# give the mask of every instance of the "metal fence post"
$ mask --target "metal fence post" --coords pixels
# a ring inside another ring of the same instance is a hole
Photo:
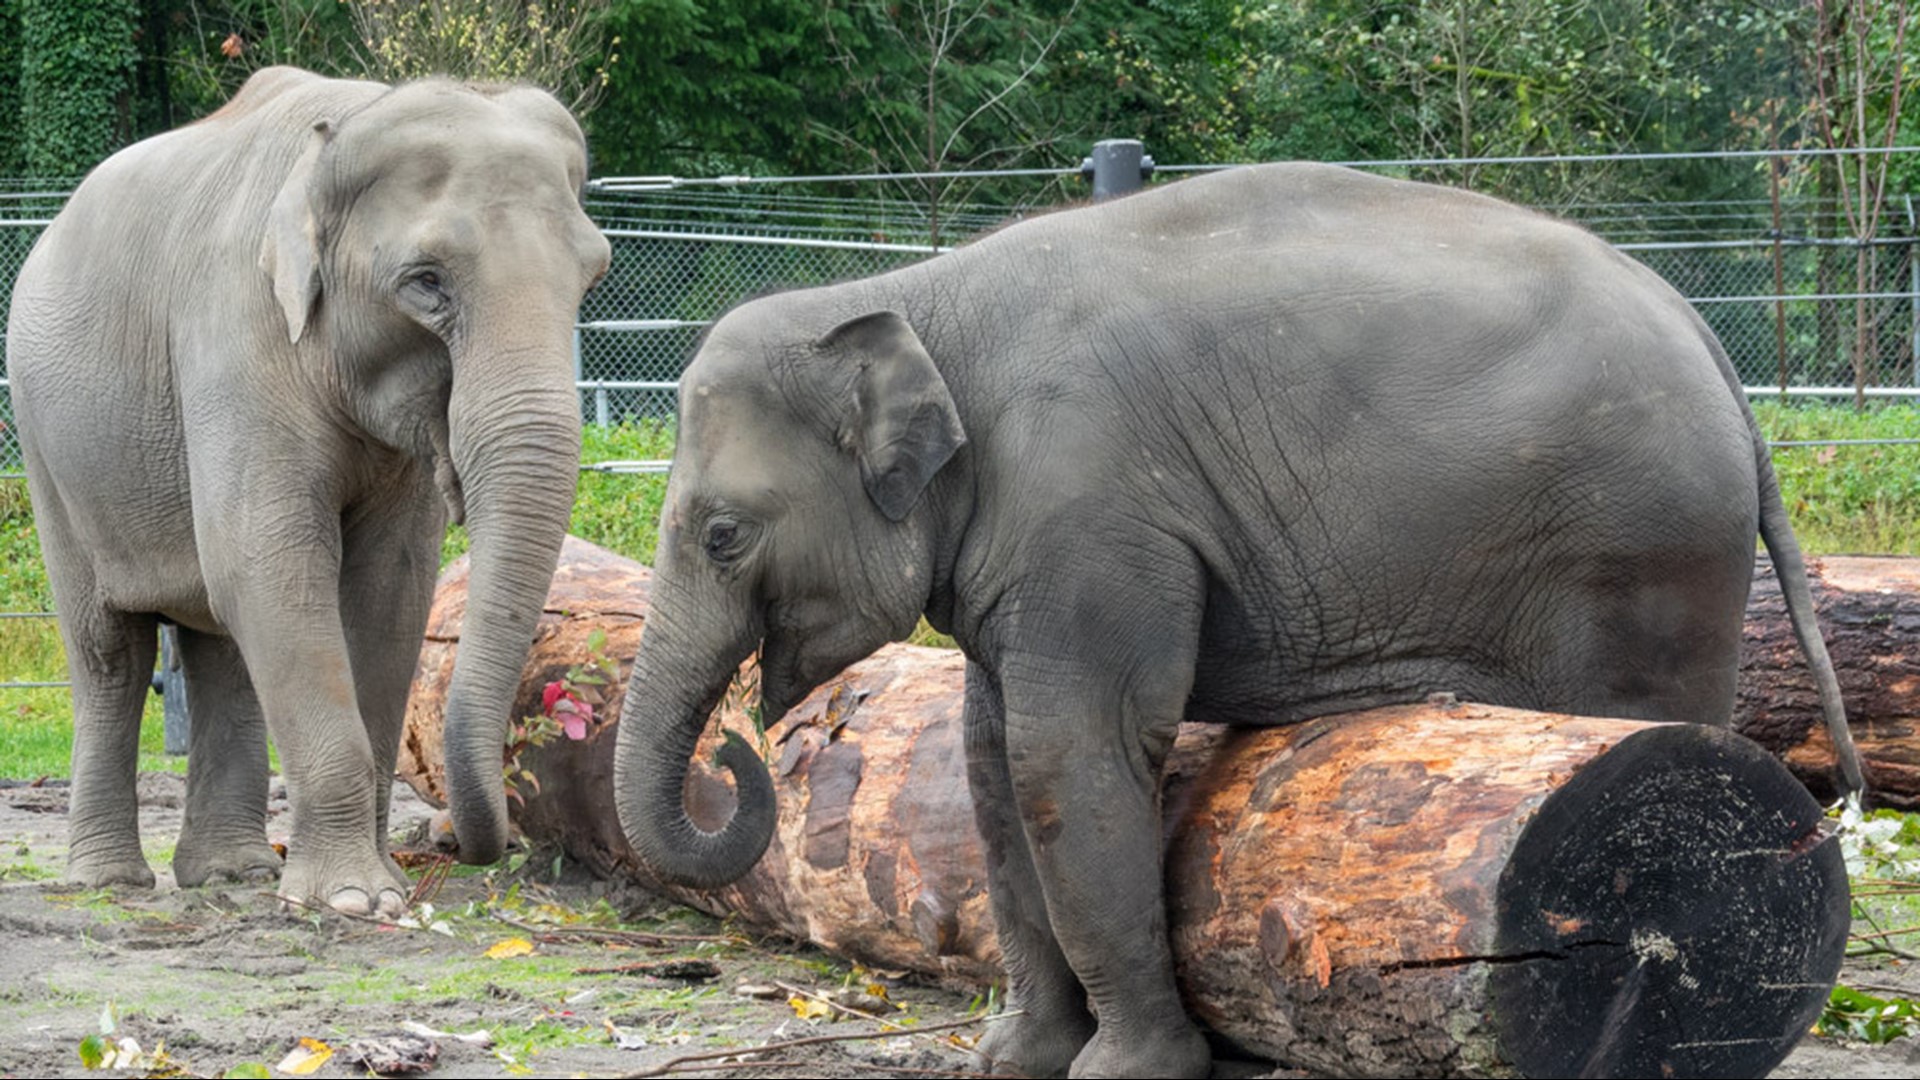
[[[1909,231],[1908,255],[1909,259],[1909,292],[1911,381],[1914,386],[1920,387],[1920,219],[1916,218],[1913,194],[1907,194],[1904,199]]]
[[[190,747],[190,723],[184,674],[178,651],[177,628],[169,623],[160,627],[160,671],[155,675],[156,688],[163,697],[163,748],[165,753],[176,756],[187,755]]]
[[[1089,157],[1082,161],[1081,176],[1092,183],[1094,201],[1101,201],[1122,196],[1139,190],[1155,168],[1152,158],[1144,153],[1143,145],[1139,140],[1117,139],[1095,142]]]

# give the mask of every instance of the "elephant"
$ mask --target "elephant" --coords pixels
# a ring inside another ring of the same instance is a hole
[[[1659,277],[1581,229],[1481,195],[1309,163],[1236,168],[1017,223],[945,255],[873,278],[764,296],[732,309],[711,326],[681,381],[676,450],[660,522],[650,617],[619,727],[614,784],[621,826],[638,857],[666,879],[711,889],[748,872],[768,845],[775,799],[765,766],[743,740],[718,751],[738,793],[732,818],[710,831],[689,818],[682,791],[695,741],[738,666],[756,652],[767,727],[835,671],[927,621],[964,651],[966,773],[987,855],[990,899],[1016,1016],[990,1026],[980,1051],[1029,1075],[1206,1076],[1209,1048],[1178,999],[1166,937],[1158,774],[1181,721],[1271,726],[1439,695],[1545,710],[1667,721],[1729,722],[1756,533],[1765,538],[1842,741],[1845,721],[1766,447],[1725,353],[1692,308]]]
[[[391,87],[274,67],[257,73],[214,115],[123,149],[91,172],[38,241],[17,277],[8,324],[7,358],[32,502],[71,671],[75,715],[67,879],[87,886],[155,883],[139,842],[134,784],[138,731],[161,623],[176,626],[192,719],[184,826],[171,864],[179,885],[273,879],[285,900],[389,918],[404,911],[408,881],[386,849],[393,766],[448,519],[469,525],[474,569],[470,612],[447,708],[447,770],[463,859],[494,861],[507,840],[500,761],[509,712],[570,514],[581,436],[570,336],[582,295],[609,267],[610,245],[584,212],[585,140],[567,109],[537,88],[429,79]],[[270,739],[280,755],[294,821],[284,863],[265,838]]]

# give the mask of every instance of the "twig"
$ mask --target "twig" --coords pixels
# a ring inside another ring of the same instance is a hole
[[[1850,934],[1850,940],[1864,942],[1879,939],[1883,939],[1905,935],[1920,935],[1920,925],[1915,925],[1902,928],[1863,934]]]
[[[536,937],[552,938],[566,936],[591,937],[651,945],[661,945],[675,943],[707,943],[737,945],[746,943],[738,936],[720,935],[666,934],[643,931],[593,927],[538,927],[515,919],[491,909],[490,915],[497,921]]]
[[[879,1015],[839,1003],[823,995],[776,980],[769,980],[773,985],[791,994],[813,1000],[826,1005],[833,1009],[857,1018],[871,1020],[893,1028],[904,1030],[901,1025]]]
[[[1906,960],[1920,961],[1920,954],[1881,942],[1867,942],[1862,950],[1844,953],[1845,957],[1849,959],[1882,954],[1891,955]]]
[[[445,854],[438,854],[427,864],[408,897],[407,904],[409,909],[419,904],[432,901],[438,895],[449,879],[455,860]]]
[[[893,1029],[881,1031],[822,1035],[762,1044],[754,1047],[706,1052],[680,1056],[647,1070],[623,1074],[621,1080],[640,1080],[694,1070],[686,1067],[701,1062],[716,1062],[731,1058],[830,1043],[869,1040],[894,1036],[899,1033]],[[996,1021],[1022,1014],[1018,1009],[988,1017],[976,1017],[938,1025],[916,1028],[915,1033],[928,1034]],[[765,1063],[729,1062],[733,1064],[758,1066]]]
[[[1898,998],[1914,997],[1917,992],[1915,988],[1863,982],[1848,982],[1843,984],[1858,991]]]
[[[343,911],[328,905],[315,903],[307,900],[297,899],[275,893],[262,891],[258,895],[289,905],[365,923],[376,926],[403,929],[410,929],[398,925],[397,920],[378,916],[364,915]]]
[[[873,1072],[896,1076],[919,1076],[977,1080],[982,1074],[977,1072],[910,1067],[851,1061],[836,1061],[831,1065],[835,1071]],[[674,1075],[734,1068],[769,1069],[794,1069],[821,1068],[820,1062],[769,1060],[732,1061],[674,1067],[670,1072]],[[1012,1079],[1023,1075],[1015,1073],[1000,1073],[992,1075]]]

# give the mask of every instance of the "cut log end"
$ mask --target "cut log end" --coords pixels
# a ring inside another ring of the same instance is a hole
[[[1646,729],[1626,739],[1546,799],[1515,845],[1497,888],[1496,956],[1489,986],[1503,1049],[1524,1075],[1760,1077],[1777,1065],[1818,1017],[1841,960],[1850,916],[1844,862],[1816,802],[1763,751],[1718,729],[1676,724]]]

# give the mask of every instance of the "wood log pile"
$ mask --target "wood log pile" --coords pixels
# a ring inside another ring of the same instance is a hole
[[[1766,752],[1714,728],[1575,717],[1438,701],[1255,731],[1183,729],[1166,778],[1167,884],[1175,960],[1190,1009],[1231,1043],[1290,1065],[1348,1075],[1762,1075],[1815,1019],[1840,960],[1848,916],[1845,875],[1816,803]],[[553,742],[521,756],[540,781],[516,819],[528,836],[556,842],[602,874],[628,876],[693,905],[878,966],[978,984],[998,976],[980,847],[965,786],[960,726],[962,660],[951,652],[894,645],[849,669],[788,714],[761,742],[780,796],[780,824],[767,857],[740,883],[707,893],[650,882],[622,838],[612,803],[612,754],[623,684],[645,622],[646,568],[570,539],[523,683],[520,716],[539,711],[541,687],[584,658],[588,634],[604,632],[617,676],[586,740]],[[439,724],[465,590],[458,565],[443,580],[410,708],[401,774],[430,799],[441,795]],[[1874,587],[1860,618],[1863,645],[1841,662],[1852,708],[1864,679],[1890,667],[1879,628],[1920,624],[1919,593]],[[1820,772],[1818,723],[1794,724],[1802,705],[1751,691],[1743,671],[1742,716],[1763,718],[1798,775]],[[1910,699],[1884,694],[1867,700],[1908,709],[1897,720],[1868,712],[1853,719],[1873,779],[1899,778],[1913,748]],[[731,812],[731,789],[721,776],[696,767],[688,782],[689,810],[711,828]],[[1776,682],[1792,678],[1766,621],[1764,585],[1748,628],[1747,672],[1758,664]],[[758,741],[744,713],[724,708],[699,755],[709,759],[723,725]],[[1828,613],[1853,601],[1844,585],[1818,589]]]

